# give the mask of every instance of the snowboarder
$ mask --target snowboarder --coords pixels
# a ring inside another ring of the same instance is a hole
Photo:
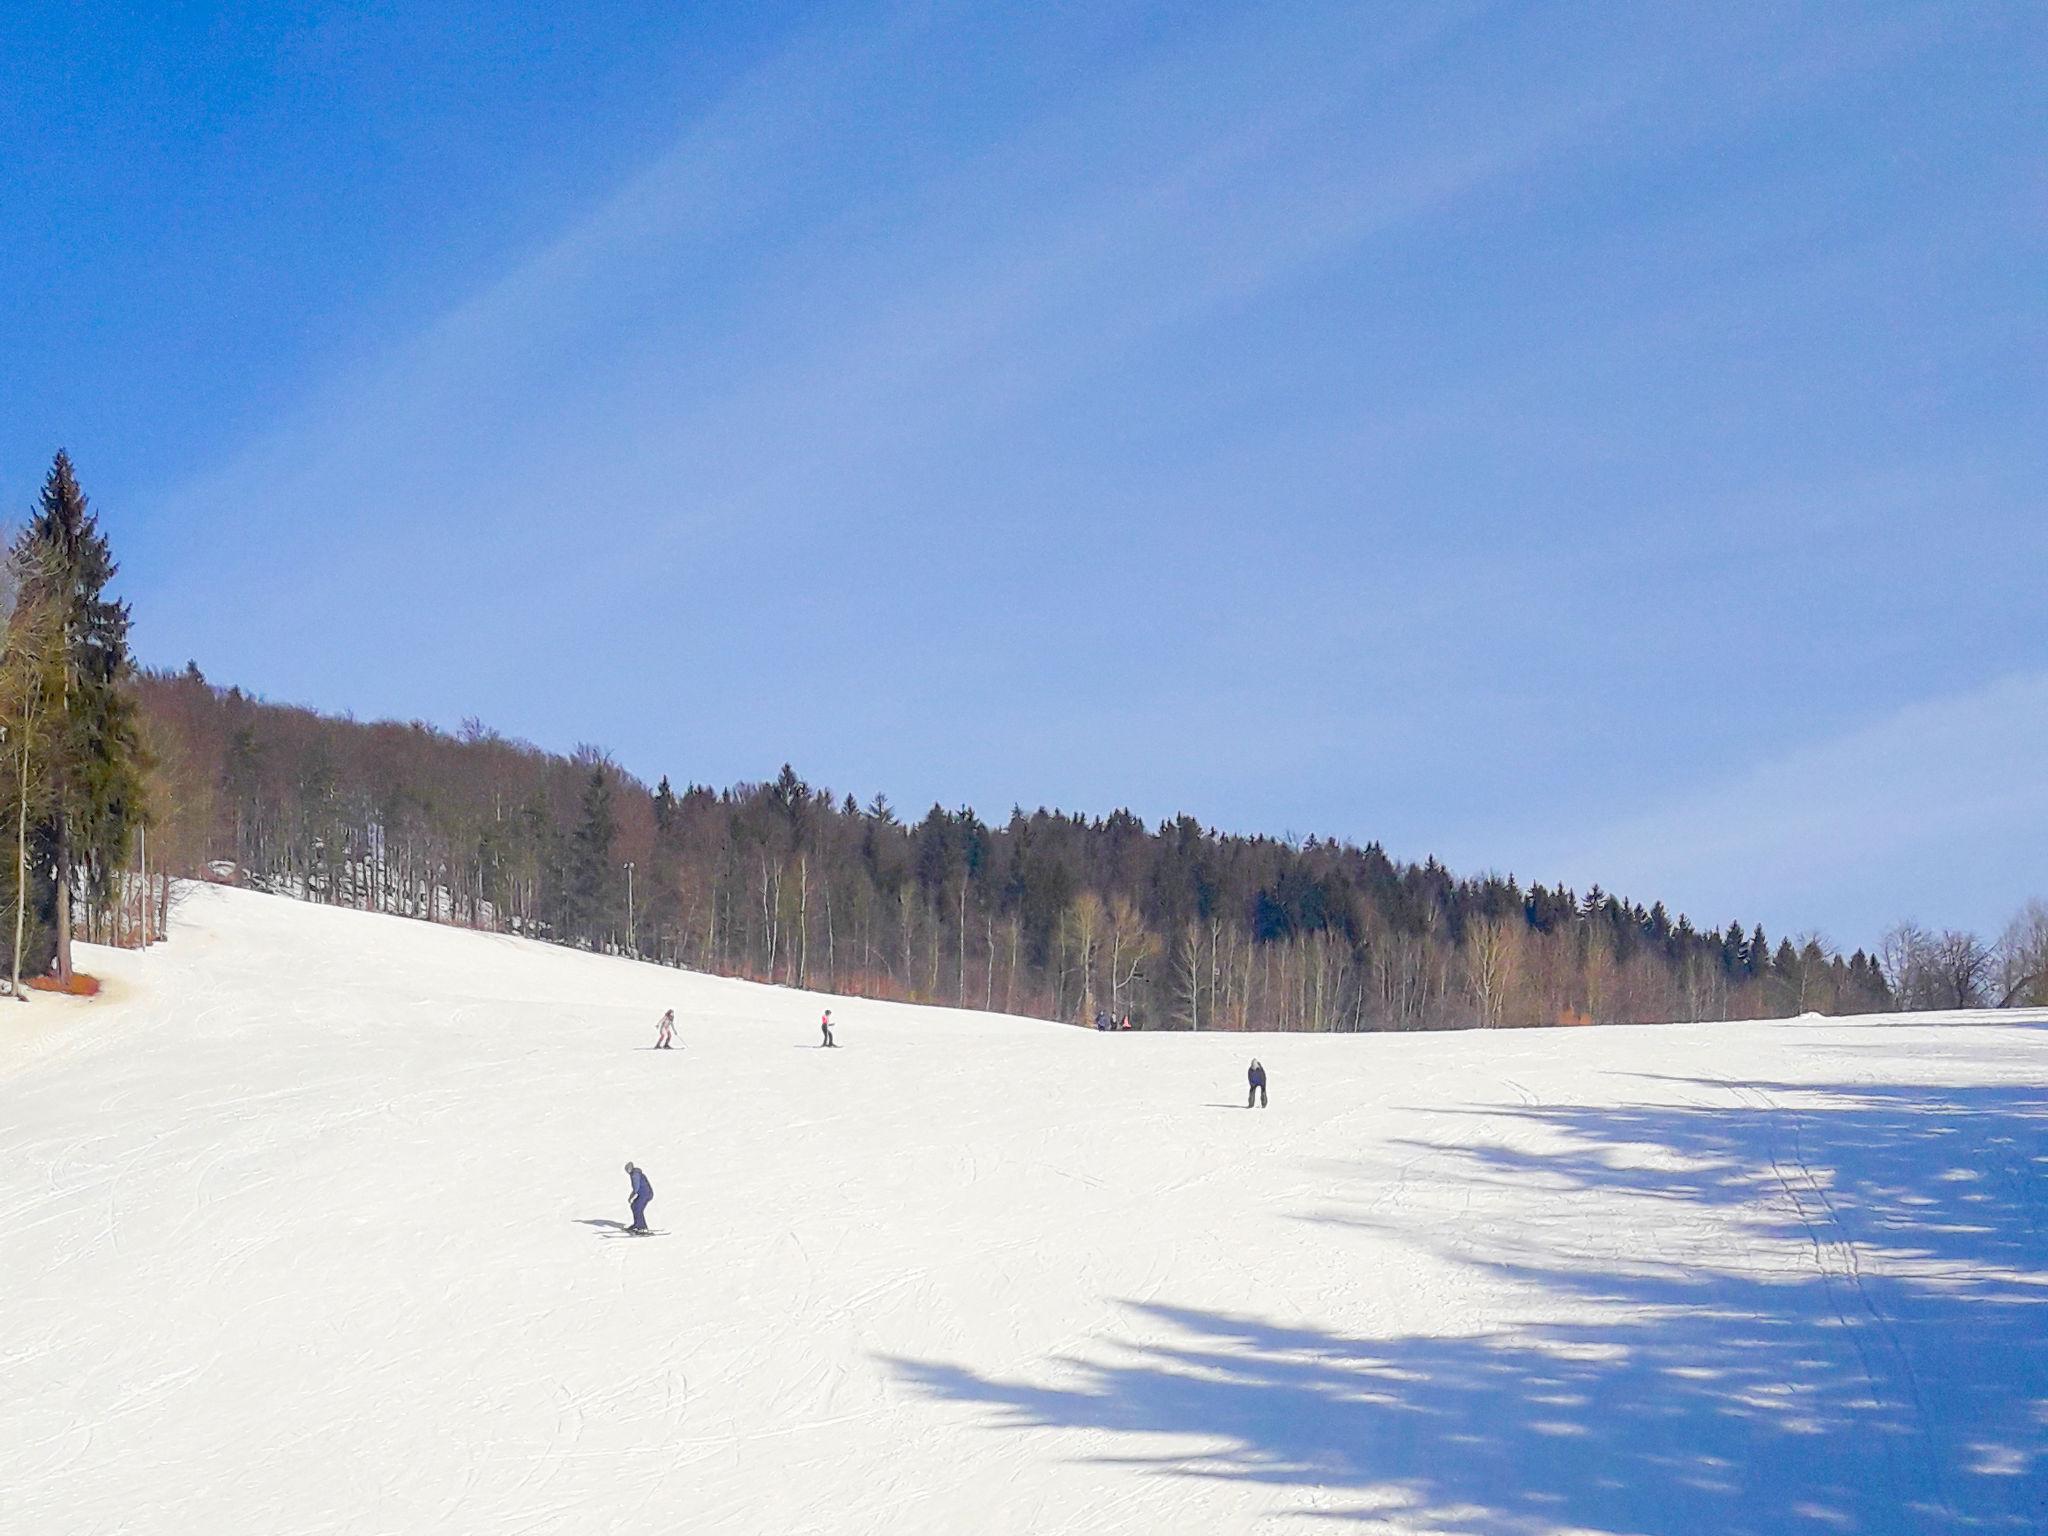
[[[645,1221],[645,1209],[653,1194],[652,1186],[646,1175],[630,1161],[624,1165],[630,1180],[630,1203],[632,1220],[628,1231],[643,1233],[648,1230]]]
[[[672,1009],[665,1012],[658,1024],[656,1049],[671,1049],[674,1035],[674,1013]]]
[[[831,1009],[825,1009],[821,1020],[822,1042],[821,1048],[832,1048],[837,1046],[833,1036]]]
[[[1266,1107],[1267,1085],[1266,1070],[1258,1059],[1254,1058],[1251,1062],[1248,1072],[1249,1089],[1247,1107]]]

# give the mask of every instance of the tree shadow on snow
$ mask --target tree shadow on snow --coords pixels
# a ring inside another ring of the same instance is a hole
[[[1511,1182],[1528,1193],[1509,1230],[1469,1231],[1438,1210],[1403,1233],[1463,1264],[1528,1282],[1532,1322],[1491,1336],[1364,1338],[1189,1307],[1127,1303],[1127,1327],[1016,1381],[928,1360],[892,1362],[931,1397],[984,1407],[991,1429],[1072,1428],[1116,1435],[1189,1437],[1100,1458],[1150,1474],[1300,1489],[1303,1515],[1520,1536],[1562,1528],[1643,1536],[2027,1532],[2048,1529],[2048,1258],[2038,1193],[2048,1168],[2048,1096],[2033,1088],[1831,1087],[1700,1082],[1745,1104],[1486,1111],[1545,1126],[1547,1148],[1428,1147],[1458,1175]],[[1643,1216],[1578,1253],[1546,1236],[1545,1213],[1597,1189],[1643,1200]],[[1310,1214],[1331,1226],[1402,1231],[1402,1217],[1379,1215],[1385,1179],[1361,1181],[1358,1203]],[[1709,1252],[1705,1267],[1662,1257],[1664,1235],[1692,1232]],[[1744,1237],[1724,1256],[1713,1252],[1711,1208],[1725,1207]]]

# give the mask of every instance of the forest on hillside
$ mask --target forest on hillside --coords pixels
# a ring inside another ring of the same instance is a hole
[[[787,764],[772,778],[729,788],[648,786],[591,747],[566,756],[502,737],[473,721],[454,734],[421,723],[363,722],[263,700],[184,671],[139,670],[129,649],[130,610],[108,590],[118,565],[64,453],[58,453],[33,513],[0,566],[0,807],[16,848],[0,874],[13,934],[9,984],[72,985],[71,939],[145,944],[165,933],[174,876],[233,880],[306,899],[504,932],[771,983],[1084,1022],[1130,1017],[1138,1028],[1352,1031],[1643,1022],[2048,1003],[2048,907],[2030,902],[1995,944],[1967,931],[1895,927],[1876,952],[1838,953],[1816,934],[1770,938],[1760,926],[1695,927],[1690,918],[1593,888],[1583,893],[1392,859],[1380,845],[1220,834],[1187,814],[1150,826],[1126,810],[1099,817],[1019,807],[1001,825],[937,805],[910,821],[879,795],[865,803],[807,783]]]
[[[1021,808],[999,825],[937,804],[916,819],[809,784],[793,770],[728,789],[643,784],[593,748],[566,757],[498,736],[474,721],[455,734],[417,723],[359,723],[218,688],[190,669],[139,675],[139,698],[157,757],[159,857],[315,900],[517,933],[735,976],[856,995],[997,1009],[1081,1022],[1130,1014],[1139,1028],[1366,1030],[1734,1018],[2014,1001],[2009,956],[1969,935],[1899,931],[1890,956],[1835,953],[1816,937],[1771,939],[1757,926],[1702,930],[1662,906],[1495,877],[1457,878],[1434,860],[1404,864],[1376,845],[1219,835],[1187,815],[1150,827],[1125,810],[1098,818]]]

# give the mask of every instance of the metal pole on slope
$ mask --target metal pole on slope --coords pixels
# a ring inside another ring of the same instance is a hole
[[[635,935],[633,878],[635,865],[632,861],[627,861],[625,867],[628,878],[628,950],[637,957],[637,944]]]

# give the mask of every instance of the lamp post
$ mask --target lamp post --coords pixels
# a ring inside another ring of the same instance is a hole
[[[637,957],[637,946],[634,921],[634,900],[633,879],[635,866],[632,861],[626,861],[625,868],[628,879],[628,948],[630,953]]]

